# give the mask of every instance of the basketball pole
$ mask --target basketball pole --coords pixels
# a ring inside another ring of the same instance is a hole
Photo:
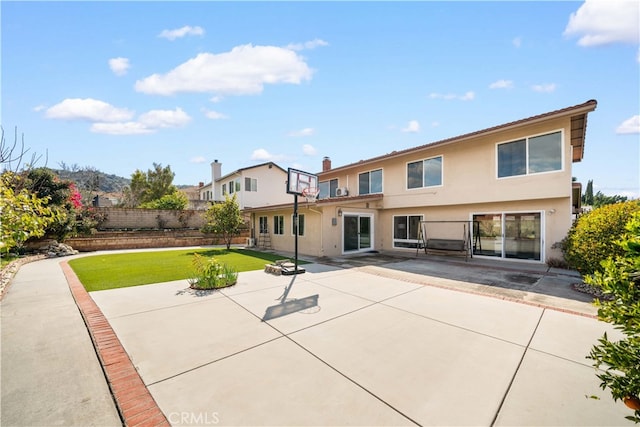
[[[298,274],[298,195],[294,193],[294,212],[293,216],[294,228],[294,257],[295,273],[293,274]]]

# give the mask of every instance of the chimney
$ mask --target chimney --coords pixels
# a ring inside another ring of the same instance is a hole
[[[329,157],[324,157],[322,163],[322,171],[325,172],[330,170],[331,168],[331,161]]]
[[[212,183],[215,183],[221,176],[221,162],[220,164],[216,158],[212,164],[211,162],[212,179]]]
[[[198,187],[201,188],[204,186],[204,182],[199,182]]]

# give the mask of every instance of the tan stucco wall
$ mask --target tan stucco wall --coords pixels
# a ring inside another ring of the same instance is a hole
[[[545,120],[541,123],[524,125],[433,147],[424,148],[401,154],[395,152],[376,160],[331,170],[320,175],[320,182],[338,178],[338,187],[348,187],[349,196],[358,196],[358,174],[383,168],[383,197],[378,200],[360,201],[334,198],[313,208],[324,213],[307,217],[307,235],[299,240],[299,252],[317,256],[340,256],[343,252],[343,218],[347,213],[372,214],[374,244],[372,249],[381,251],[404,250],[393,248],[393,215],[424,215],[424,220],[471,220],[473,214],[516,212],[520,213],[541,212],[542,242],[541,263],[551,257],[561,257],[561,252],[551,248],[553,244],[562,240],[571,226],[572,216],[571,204],[572,184],[572,148],[570,144],[570,117]],[[563,150],[562,169],[558,171],[505,178],[497,178],[497,144],[557,131],[562,131]],[[443,156],[443,183],[439,186],[407,190],[407,163],[429,158]],[[272,244],[275,250],[293,248],[291,232],[284,236],[272,237]],[[285,223],[290,224],[291,209],[285,216]],[[341,209],[343,217],[337,215]]]

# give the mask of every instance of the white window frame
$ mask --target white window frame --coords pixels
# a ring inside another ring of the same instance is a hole
[[[565,152],[564,148],[565,144],[565,133],[563,128],[561,128],[522,137],[496,143],[495,154],[495,175],[497,180],[509,179],[534,175],[538,175],[563,172],[565,169]],[[553,134],[555,133],[560,133],[560,169],[540,172],[530,172],[529,140],[532,138]],[[518,175],[512,175],[500,177],[499,174],[500,167],[498,149],[500,145],[516,142],[524,139],[525,143],[525,173]]]
[[[300,232],[300,227],[298,227],[298,236],[303,237],[305,232],[306,224],[305,214],[300,214],[299,212],[298,217],[298,224],[302,223],[302,232]],[[292,213],[291,218],[291,235],[295,237],[294,228],[294,217]]]
[[[285,226],[284,215],[275,215],[273,216],[274,220],[274,235],[283,235],[286,233],[284,232]],[[280,221],[281,219],[281,223],[280,225]]]
[[[444,184],[444,172],[445,164],[444,155],[440,154],[441,155],[432,156],[427,158],[410,161],[406,162],[405,169],[405,178],[406,182],[405,187],[408,191],[417,190],[428,188],[433,188],[442,187]],[[425,186],[424,183],[424,175],[425,173],[424,162],[437,158],[441,158],[440,184]],[[423,168],[421,181],[422,185],[419,187],[409,187],[409,164],[421,162],[423,163]]]
[[[378,194],[383,194],[384,175],[383,168],[375,169],[358,173],[358,195]],[[372,187],[371,174],[380,170],[380,191],[373,192]],[[364,174],[369,174],[368,185],[368,192],[364,193],[360,193],[360,176]]]
[[[407,218],[407,227],[410,223],[409,218],[412,217],[419,217],[420,221],[424,221],[424,214],[403,214],[401,215],[393,215],[391,221],[392,219],[391,230],[391,236],[392,244],[394,249],[403,250],[416,250],[416,247],[396,246],[396,242],[404,242],[404,243],[420,245],[420,239],[395,239],[395,219],[398,217],[403,217]],[[417,227],[421,227],[421,222],[419,222]],[[420,234],[420,230],[418,230],[418,237]],[[407,235],[409,235],[409,230],[407,230]]]
[[[324,185],[328,185],[328,189],[326,197],[322,196],[319,195],[319,198],[331,198],[336,197],[335,191],[339,188],[339,182],[338,178],[333,178],[333,179],[322,181],[321,181],[317,184],[319,185],[318,189],[321,190]],[[335,182],[335,188],[333,194],[331,192],[331,184],[334,180]]]

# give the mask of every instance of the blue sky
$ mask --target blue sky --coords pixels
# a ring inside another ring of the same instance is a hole
[[[210,181],[210,162],[218,158],[225,174],[239,168],[268,161],[313,172],[320,171],[323,156],[331,157],[334,167],[597,99],[599,107],[589,117],[584,161],[574,164],[574,175],[584,184],[593,178],[595,192],[640,197],[640,100],[639,2],[597,0],[585,2],[53,2],[1,2],[2,78],[1,122],[10,143],[16,126],[32,152],[48,155],[48,166],[76,165],[128,177],[137,169],[145,171],[155,163],[172,166],[176,185]]]

